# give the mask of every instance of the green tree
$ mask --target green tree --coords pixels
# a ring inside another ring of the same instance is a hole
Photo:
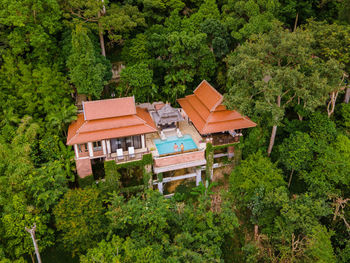
[[[53,207],[67,190],[67,179],[61,163],[58,161],[54,161],[43,166],[37,167],[33,164],[32,155],[33,151],[32,147],[36,139],[40,129],[38,123],[33,123],[32,119],[28,117],[23,119],[16,131],[16,135],[8,142],[0,135],[0,222],[0,229],[3,228],[1,242],[6,249],[6,255],[14,260],[19,258],[28,254],[32,255],[34,252],[32,241],[29,234],[25,231],[25,227],[31,227],[35,222],[37,226],[36,236],[39,244],[40,251],[54,244],[54,231],[51,226],[52,218],[51,212]]]
[[[263,33],[268,32],[273,27],[273,22],[276,18],[279,12],[280,5],[278,0],[268,0],[260,1],[252,0],[248,1],[232,0],[225,0],[222,9],[222,18],[223,22],[227,27],[232,37],[238,42],[242,42],[247,39],[253,34]]]
[[[261,154],[261,152],[253,153],[245,160],[243,160],[239,166],[235,168],[230,177],[230,191],[237,202],[237,206],[244,211],[248,209],[252,215],[250,219],[254,225],[255,237],[258,236],[259,227],[271,228],[275,217],[277,216],[279,210],[288,199],[286,186],[281,170],[266,157]]]
[[[101,1],[89,0],[61,0],[61,5],[65,13],[65,17],[73,19],[73,24],[78,24],[85,21],[91,29],[97,31],[99,35],[101,54],[106,58],[106,50],[105,46],[104,33],[108,31],[108,37],[111,42],[121,43],[127,34],[133,29],[141,25],[145,25],[145,22],[142,13],[140,13],[137,7],[126,4],[123,5],[115,3],[110,4],[108,0]]]
[[[343,135],[338,135],[335,141],[329,146],[324,148],[322,152],[313,164],[313,170],[309,173],[305,173],[303,177],[312,192],[321,196],[326,197],[334,195],[343,197],[346,193],[350,183],[348,174],[348,170],[350,166],[350,139]]]
[[[153,101],[153,100],[157,93],[157,87],[153,83],[153,71],[149,69],[146,63],[142,63],[135,64],[127,67],[121,71],[120,76],[121,84],[119,88],[120,90],[120,96],[130,96],[132,93],[135,97],[135,100],[139,102],[144,102]]]
[[[7,43],[11,49],[11,51],[15,56],[26,55],[31,59],[37,59],[44,63],[49,59],[51,55],[57,52],[56,47],[56,39],[55,34],[58,33],[62,26],[61,21],[61,10],[56,0],[52,0],[48,1],[44,0],[21,0],[17,1],[5,0],[0,2],[0,23],[5,27],[1,28],[6,32]]]
[[[281,122],[284,118],[286,109],[290,109],[291,105],[298,105],[306,111],[311,113],[317,107],[324,104],[329,94],[338,84],[343,73],[339,64],[334,60],[330,60],[326,62],[312,56],[313,51],[311,48],[310,43],[312,36],[306,32],[298,30],[292,33],[283,29],[280,25],[276,24],[270,32],[266,34],[254,37],[243,45],[238,47],[234,53],[228,57],[228,61],[229,67],[228,71],[229,87],[229,92],[227,96],[227,106],[238,109],[249,115],[257,116],[259,115],[266,116],[272,126],[270,141],[268,149],[268,155],[271,154],[275,140],[277,129]],[[300,111],[296,111],[300,119],[303,117]]]
[[[341,63],[345,65],[345,71],[344,80],[348,79],[348,76],[350,72],[350,55],[348,51],[350,47],[350,27],[345,25],[332,24],[328,24],[325,22],[320,22],[310,21],[306,27],[314,36],[313,48],[316,55],[321,57],[323,59],[334,59]],[[339,87],[332,92],[330,98],[330,102],[332,107],[328,107],[334,111],[336,100],[338,93],[344,89],[347,84],[338,80]],[[347,88],[344,100],[345,103],[348,103],[350,98],[350,88]]]
[[[288,188],[291,184],[292,178],[294,171],[299,171],[302,169],[306,169],[310,164],[313,158],[313,146],[314,142],[307,133],[296,132],[289,137],[285,139],[279,147],[279,159],[288,170],[291,171],[288,183]]]
[[[107,69],[106,66],[97,60],[96,55],[94,51],[93,45],[88,35],[87,29],[81,25],[77,25],[74,31],[72,31],[72,48],[71,53],[67,61],[67,66],[69,69],[69,75],[72,83],[76,86],[78,93],[87,95],[91,98],[91,97],[100,98],[101,93],[103,89],[103,85],[106,84],[104,78]]]
[[[57,230],[62,233],[61,240],[63,244],[68,251],[72,251],[73,255],[77,253],[79,254],[94,246],[100,240],[101,236],[105,231],[105,225],[106,221],[104,215],[103,216],[104,210],[98,189],[89,188],[85,189],[76,189],[70,190],[65,194],[63,198],[55,207],[53,212],[55,219]]]

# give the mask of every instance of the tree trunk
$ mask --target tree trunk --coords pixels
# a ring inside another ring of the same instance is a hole
[[[276,134],[277,129],[277,125],[274,125],[272,129],[270,140],[270,141],[268,149],[268,155],[269,157],[271,153],[274,145]]]
[[[100,22],[98,23],[99,29],[99,37],[101,49],[101,54],[105,57],[106,57],[105,46],[103,32],[101,27]]]
[[[258,226],[256,223],[254,226],[254,240],[257,241],[258,239],[259,231],[258,230]]]
[[[38,247],[37,242],[35,238],[36,225],[34,222],[34,226],[30,229],[29,230],[26,226],[25,229],[28,233],[30,233],[33,243],[35,251],[35,255],[36,253],[38,263],[41,263],[41,259]]]
[[[295,32],[297,27],[298,19],[298,14],[297,12],[294,26],[293,32]]]
[[[330,117],[333,113],[334,113],[336,102],[337,97],[339,92],[337,92],[335,91],[330,94],[330,100],[327,106],[327,111],[329,119]]]
[[[277,125],[274,125],[272,129],[270,140],[270,141],[268,149],[268,155],[269,157],[271,153],[274,145],[277,129]],[[281,107],[281,98],[280,94],[277,98],[277,106],[280,107]],[[278,121],[276,120],[275,120],[276,122]]]
[[[349,86],[346,90],[344,101],[344,103],[347,103],[348,105],[350,98],[350,88]]]
[[[291,184],[292,178],[294,171],[294,169],[292,169],[291,173],[289,178],[288,187],[289,188]]]
[[[101,54],[105,57],[106,57],[105,46],[102,27],[100,20],[99,18],[98,20],[98,25],[99,37],[101,49]],[[102,17],[101,16],[101,12],[98,13],[98,18]]]

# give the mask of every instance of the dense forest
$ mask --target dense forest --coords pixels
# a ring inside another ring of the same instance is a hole
[[[0,0],[0,262],[36,262],[32,240],[26,229],[36,224],[36,237],[43,262],[350,262],[350,90],[349,84],[350,64],[350,0],[342,0],[53,0]],[[242,160],[226,178],[228,182],[220,188],[211,183],[178,194],[168,200],[156,191],[146,189],[133,194],[122,193],[117,180],[120,176],[100,184],[79,184],[76,176],[73,149],[65,145],[68,125],[76,118],[75,98],[82,93],[90,100],[134,95],[137,102],[169,101],[176,106],[176,99],[190,93],[205,78],[225,96],[226,106],[247,115],[259,125],[245,132],[239,147],[242,152]],[[112,68],[119,63],[124,65],[118,83],[112,80]],[[221,197],[220,206],[213,206],[213,194]]]

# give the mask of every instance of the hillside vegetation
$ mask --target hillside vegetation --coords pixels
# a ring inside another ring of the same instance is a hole
[[[48,0],[1,0],[0,8],[0,262],[36,262],[32,240],[25,228],[36,224],[36,237],[43,262],[67,262],[67,257],[73,262],[317,262],[350,262],[350,89],[349,85],[350,63],[350,1],[344,0]],[[242,160],[229,176],[229,187],[220,191],[221,204],[217,210],[212,207],[213,184],[184,190],[171,199],[165,199],[157,191],[145,190],[134,194],[121,192],[118,172],[102,184],[79,184],[76,175],[73,149],[65,145],[68,125],[76,119],[75,97],[84,94],[90,100],[134,95],[137,102],[169,101],[176,107],[176,99],[192,93],[194,89],[204,78],[224,95],[226,106],[249,116],[258,126],[246,130],[239,147],[242,152]],[[118,84],[112,77],[112,67],[124,64]]]

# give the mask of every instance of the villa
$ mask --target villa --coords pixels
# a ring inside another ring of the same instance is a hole
[[[234,144],[239,143],[239,137],[242,136],[241,130],[246,128],[255,127],[255,123],[248,118],[233,110],[227,110],[223,103],[223,96],[204,79],[192,94],[178,100],[181,109],[173,108],[169,103],[157,102],[136,105],[133,97],[83,102],[83,112],[79,114],[77,120],[70,125],[68,132],[67,145],[73,145],[78,176],[82,178],[92,174],[92,165],[96,159],[103,161],[114,161],[118,164],[133,162],[142,159],[144,155],[152,155],[153,162],[151,168],[147,170],[155,175],[150,180],[150,186],[157,185],[159,191],[163,193],[163,185],[168,182],[190,178],[196,178],[196,186],[202,179],[202,171],[206,169],[207,162],[212,164],[214,159],[226,156],[231,159],[234,155]],[[162,177],[164,173],[182,170],[188,173],[177,176]],[[211,161],[206,153],[208,143],[215,146]],[[228,153],[215,153],[215,147],[226,149]]]
[[[130,160],[141,159],[143,154],[147,153],[148,151],[145,141],[145,135],[149,133],[157,132],[155,125],[149,114],[146,110],[136,106],[133,96],[132,97],[121,98],[83,102],[83,112],[77,116],[77,120],[69,126],[67,140],[67,145],[73,145],[75,153],[76,166],[79,177],[83,178],[92,174],[92,168],[91,163],[96,159],[100,159],[107,160],[114,159],[118,162],[124,162]]]

